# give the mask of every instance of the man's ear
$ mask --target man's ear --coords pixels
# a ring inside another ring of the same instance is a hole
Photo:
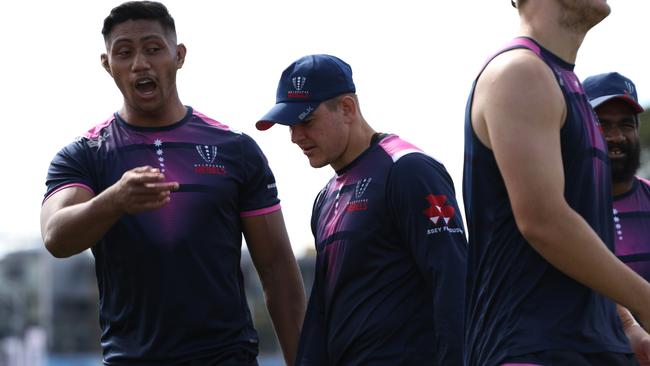
[[[104,53],[104,54],[101,55],[101,63],[103,68],[112,76],[112,71],[111,73],[110,67],[108,61],[108,55]]]
[[[187,50],[183,43],[181,43],[177,45],[176,49],[176,53],[177,61],[176,60],[177,65],[177,69],[183,68],[182,67],[184,63]]]
[[[358,107],[357,103],[355,99],[352,95],[346,95],[340,98],[340,106],[342,109],[345,118],[356,118],[358,111]]]

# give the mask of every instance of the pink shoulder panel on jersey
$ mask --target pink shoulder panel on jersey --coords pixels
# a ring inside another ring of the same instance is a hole
[[[225,130],[230,130],[229,126],[228,126],[209,117],[195,110],[194,109],[193,114],[203,120],[208,124],[219,128]]]
[[[415,146],[401,139],[396,135],[392,135],[385,138],[378,143],[386,152],[392,158],[393,162],[397,161],[402,157],[408,154],[413,153],[423,153],[423,151]]]
[[[95,126],[86,132],[86,133],[82,136],[90,139],[95,138],[99,136],[100,131],[115,121],[115,117],[114,115],[110,117],[110,118],[103,122]]]

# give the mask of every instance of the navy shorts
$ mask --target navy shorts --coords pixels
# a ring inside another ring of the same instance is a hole
[[[255,354],[242,353],[241,355],[220,356],[216,357],[215,356],[203,357],[189,361],[181,362],[174,362],[173,365],[178,366],[259,366]],[[136,365],[141,366],[155,366],[166,365],[170,363],[159,362],[151,363],[145,361],[135,363],[131,362],[127,363],[111,364],[117,366],[132,366]]]
[[[182,366],[258,366],[256,358],[256,354],[241,350],[235,354],[231,354],[227,356],[213,357],[208,357],[194,360]]]
[[[572,351],[563,351],[549,350],[511,358],[507,362],[503,362],[501,366],[639,366],[633,354],[615,353],[610,352],[596,353],[580,353]]]

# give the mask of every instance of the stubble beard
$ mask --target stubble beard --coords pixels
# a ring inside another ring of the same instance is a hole
[[[599,23],[609,15],[610,11],[609,5],[605,4],[602,6],[595,6],[592,4],[593,0],[558,0],[562,6],[562,14],[559,23],[562,27],[572,30],[572,31],[586,34],[590,29]]]

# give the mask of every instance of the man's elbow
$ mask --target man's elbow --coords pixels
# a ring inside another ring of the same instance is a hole
[[[525,239],[532,245],[539,250],[548,243],[548,238],[551,233],[552,235],[553,227],[552,221],[548,215],[527,211],[515,216],[517,228]]]
[[[51,234],[47,233],[43,233],[43,242],[46,249],[53,257],[60,258],[66,258],[71,256],[75,254],[67,250],[64,245],[58,242],[53,238]]]
[[[72,254],[65,251],[54,245],[45,243],[45,247],[52,256],[56,258],[66,258],[72,256]]]

